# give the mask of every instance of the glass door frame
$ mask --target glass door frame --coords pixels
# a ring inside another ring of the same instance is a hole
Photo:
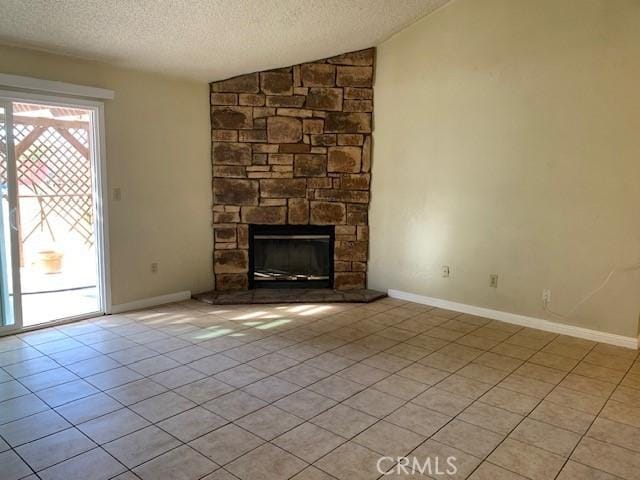
[[[0,324],[0,332],[10,331],[22,329],[22,313],[21,290],[19,255],[19,233],[16,224],[17,219],[16,215],[17,209],[17,176],[14,139],[13,130],[13,109],[12,102],[4,98],[0,97],[0,106],[4,111],[5,138],[6,148],[6,158],[8,209],[9,217],[3,220],[8,223],[10,236],[8,240],[11,259],[10,264],[5,265],[7,272],[7,276],[11,276],[13,313],[13,323],[9,325],[4,325]]]
[[[0,106],[5,107],[6,129],[8,188],[10,216],[7,220],[10,224],[11,240],[11,271],[13,290],[14,324],[5,326],[0,325],[0,337],[8,334],[70,322],[111,313],[110,269],[109,255],[108,216],[106,158],[106,150],[104,128],[104,103],[97,101],[74,97],[66,97],[0,89]],[[96,244],[96,252],[98,267],[97,278],[99,298],[99,309],[94,312],[64,318],[27,327],[23,327],[20,267],[19,262],[19,231],[15,228],[18,197],[17,186],[17,173],[13,132],[13,102],[22,102],[41,103],[48,106],[88,109],[91,116],[90,144],[93,191],[94,229]]]

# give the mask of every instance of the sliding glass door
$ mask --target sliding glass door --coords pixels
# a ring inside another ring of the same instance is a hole
[[[0,236],[0,332],[57,321],[103,313],[105,309],[102,213],[100,206],[100,172],[97,151],[99,130],[96,125],[100,108],[90,105],[69,103],[65,98],[59,102],[36,96],[13,98],[0,96],[0,181],[1,185]]]

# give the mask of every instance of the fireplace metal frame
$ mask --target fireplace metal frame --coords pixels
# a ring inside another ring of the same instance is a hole
[[[294,238],[315,235],[329,236],[329,272],[328,287],[325,280],[276,280],[265,282],[265,287],[274,288],[326,288],[333,289],[334,281],[334,264],[335,226],[331,225],[271,225],[249,224],[248,232],[249,236],[249,262],[248,281],[249,289],[261,288],[256,286],[256,282],[254,278],[254,269],[255,265],[254,250],[255,235],[281,236],[285,236]]]

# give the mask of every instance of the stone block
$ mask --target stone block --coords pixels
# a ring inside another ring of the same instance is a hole
[[[260,196],[264,198],[281,198],[304,197],[306,196],[306,179],[282,179],[260,180]]]
[[[306,96],[296,95],[294,96],[267,96],[266,101],[267,107],[280,107],[299,108],[303,106],[305,102]]]
[[[233,93],[212,93],[210,100],[212,105],[238,105],[238,96]]]
[[[370,100],[344,100],[344,106],[343,110],[346,112],[373,112],[373,102]]]
[[[373,99],[373,88],[345,87],[344,90],[344,99],[354,99],[369,100]]]
[[[340,186],[342,189],[353,190],[369,190],[370,186],[370,174],[354,174],[341,177],[340,182]]]
[[[335,189],[325,189],[316,190],[315,195],[316,199],[337,202],[359,203],[368,204],[369,200],[369,192],[360,190],[351,190]]]
[[[336,134],[314,134],[310,136],[311,146],[332,146],[336,145]]]
[[[226,165],[213,165],[213,177],[238,178],[245,178],[246,174],[245,167],[240,166]]]
[[[249,93],[258,93],[259,89],[259,78],[258,73],[253,73],[239,76],[225,80],[211,83],[210,88],[211,92]]]
[[[247,248],[248,250],[249,236],[248,229],[248,225],[244,224],[239,224],[241,225],[237,225],[237,240],[238,248]],[[238,214],[239,217],[239,211]]]
[[[324,120],[320,119],[304,119],[303,122],[303,134],[320,134],[323,132],[324,124]]]
[[[314,113],[312,110],[297,108],[277,108],[277,115],[282,116],[286,116],[304,118],[311,118]]]
[[[335,225],[344,224],[346,221],[346,206],[342,203],[323,202],[313,201],[310,204],[310,223],[316,225]]]
[[[269,165],[293,165],[293,154],[282,154],[279,153],[275,154],[269,154],[269,159],[268,161]]]
[[[343,90],[340,88],[310,88],[305,107],[311,109],[338,111],[342,111],[343,101]]]
[[[355,146],[362,145],[364,141],[364,136],[361,134],[337,134],[337,145],[346,145]]]
[[[219,291],[223,291],[248,290],[248,274],[215,274],[215,289]]]
[[[328,59],[327,62],[331,64],[343,65],[366,66],[370,66],[374,64],[375,48],[369,48],[362,50],[343,54]]]
[[[266,165],[268,162],[268,154],[264,153],[254,153],[253,155],[253,159],[252,164],[255,165]]]
[[[299,144],[283,144],[279,145],[279,153],[309,153],[310,149],[310,145],[306,144],[302,144],[298,143]]]
[[[254,117],[254,129],[261,129],[266,130],[266,128],[267,122],[265,117],[259,118],[255,118],[255,115]]]
[[[372,138],[369,134],[364,140],[362,152],[362,172],[371,172],[372,152]]]
[[[336,235],[335,238],[336,241],[356,241],[356,236],[355,234],[353,235]]]
[[[327,172],[327,159],[326,155],[310,154],[297,154],[295,157],[294,168],[293,172],[295,177],[324,177]]]
[[[259,198],[259,185],[258,181],[245,179],[214,178],[213,182],[214,204],[244,205],[257,205]]]
[[[308,178],[307,183],[308,188],[312,189],[327,188],[332,188],[332,179],[327,177],[320,177],[318,178]]]
[[[365,262],[352,262],[352,269],[355,273],[355,271],[360,272],[366,272],[367,270],[367,263]]]
[[[286,222],[287,207],[271,206],[257,206],[253,207],[242,207],[241,212],[241,218],[243,223],[254,224],[285,224]]]
[[[308,87],[321,87],[326,86],[330,87],[335,85],[336,66],[329,64],[315,63],[301,64],[301,77],[303,86]]]
[[[368,226],[360,225],[361,226],[357,226],[357,232],[356,236],[358,241],[368,241],[369,239],[369,228]]]
[[[265,105],[265,95],[261,94],[240,94],[238,103],[241,105],[252,106],[256,106],[261,107]]]
[[[288,224],[309,224],[309,202],[305,199],[298,198],[288,199]]]
[[[249,165],[251,162],[251,146],[243,143],[233,143],[227,142],[217,143],[217,142],[213,144],[213,163],[216,165]]]
[[[286,206],[287,204],[287,199],[285,198],[261,198],[260,201],[260,206]]]
[[[352,261],[366,261],[368,252],[368,243],[364,241],[337,241],[336,243],[334,252],[335,256],[335,260]]]
[[[214,236],[215,242],[236,242],[236,230],[235,226],[223,225],[214,225]]]
[[[347,224],[352,225],[368,225],[368,205],[352,204],[347,205]]]
[[[352,267],[351,266],[351,262],[345,261],[334,261],[334,271],[337,272],[347,272],[351,271]]]
[[[371,87],[373,79],[373,68],[369,66],[337,66],[336,84],[339,86],[362,87]]]
[[[238,132],[235,130],[212,130],[212,141],[221,142],[237,142],[238,138]]]
[[[254,143],[267,142],[267,134],[266,130],[239,130],[239,141],[242,142]]]
[[[253,153],[278,153],[278,145],[266,144],[253,144],[252,149]]]
[[[332,147],[328,149],[328,172],[343,173],[356,173],[360,172],[361,166],[361,159],[362,151],[360,147],[350,146],[340,146],[336,147]]]
[[[300,65],[296,65],[292,67],[294,90],[302,85],[301,78]]]
[[[269,143],[296,143],[302,140],[302,123],[299,119],[291,117],[269,117],[267,121],[267,135]]]
[[[271,167],[271,171],[274,172],[288,172],[292,174],[293,170],[293,165],[272,165]]]
[[[253,129],[253,116],[252,107],[234,106],[212,106],[212,128],[217,129]]]
[[[275,115],[276,109],[271,107],[254,107],[253,110],[253,115],[254,121],[255,123],[255,119],[260,119]]]
[[[260,74],[261,88],[262,92],[271,95],[291,95],[293,92],[293,82],[292,73],[289,71],[268,71]]]
[[[327,112],[327,116],[325,120],[325,133],[371,133],[371,113],[332,112]]]
[[[248,270],[248,251],[237,249],[235,250],[223,250],[214,252],[214,273],[246,273]]]
[[[346,290],[361,289],[366,288],[366,276],[364,272],[336,272],[334,275],[334,288],[337,290]]]
[[[339,225],[335,227],[335,234],[338,235],[355,235],[357,230],[357,226],[345,225]]]
[[[237,243],[235,242],[215,242],[214,245],[214,250],[234,250],[238,248]]]
[[[239,212],[214,212],[214,224],[223,223],[236,223],[240,221],[240,217]]]

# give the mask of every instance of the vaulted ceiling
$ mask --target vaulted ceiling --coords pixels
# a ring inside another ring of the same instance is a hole
[[[396,32],[443,5],[447,0],[129,0],[2,0],[0,19],[0,43],[17,45],[107,62],[113,64],[204,81],[218,80],[243,73],[299,63],[376,45]]]

